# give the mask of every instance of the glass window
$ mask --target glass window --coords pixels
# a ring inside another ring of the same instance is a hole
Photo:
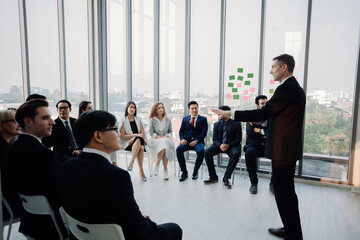
[[[0,83],[1,87],[0,92],[0,110],[5,110],[10,107],[19,107],[23,101],[23,92],[21,58],[21,50],[20,41],[19,22],[18,5],[17,1],[0,1],[0,29],[1,33],[0,42]]]
[[[142,117],[147,127],[149,112],[153,104],[154,96],[154,73],[153,69],[154,59],[154,0],[134,0],[133,3],[133,78],[133,94],[132,99],[137,105],[138,115]]]
[[[206,143],[208,145],[212,143],[212,133],[213,123],[217,121],[217,117],[216,119],[211,116],[210,109],[218,106],[219,78],[219,64],[220,42],[220,27],[221,1],[217,0],[193,0],[191,3],[191,40],[190,47],[191,51],[190,68],[190,100],[194,100],[198,102],[199,106],[199,114],[207,117],[209,124],[209,131],[207,136]]]
[[[160,3],[160,83],[159,81],[160,94],[159,99],[165,105],[170,118],[172,119],[173,135],[175,145],[179,145],[179,138],[178,134],[180,127],[182,118],[184,114],[184,75],[185,53],[185,1],[163,0]]]
[[[303,83],[304,63],[305,51],[306,29],[307,17],[307,8],[308,6],[307,1],[298,1],[276,0],[272,0],[266,6],[266,16],[265,39],[264,57],[263,76],[263,94],[271,97],[278,84],[279,83],[273,81],[272,77],[269,73],[271,69],[272,59],[277,56],[284,53],[291,54],[294,58],[296,63],[294,73],[294,75],[302,87]]]
[[[58,24],[57,0],[33,0],[31,1],[26,1],[28,36],[29,60],[31,93],[39,93],[46,96],[51,105],[60,100],[60,78],[59,55]],[[50,107],[53,115],[57,115],[55,107]]]
[[[360,2],[355,0],[342,2],[334,0],[313,1],[310,41],[309,66],[305,133],[304,148],[303,175],[328,178],[346,181],[352,131],[352,115],[353,111],[355,78],[359,38],[360,16],[358,10],[360,6]]]
[[[88,56],[88,31],[87,8],[87,0],[65,0],[64,3],[65,36],[66,56],[66,68],[67,90],[67,98],[73,104],[71,116],[76,117],[78,116],[78,108],[80,101],[89,100],[89,79]]]
[[[126,13],[124,0],[112,0],[107,2],[107,38],[108,42],[107,44],[108,70],[108,110],[116,116],[118,120],[124,116],[125,108],[127,103],[126,94],[126,23]]]

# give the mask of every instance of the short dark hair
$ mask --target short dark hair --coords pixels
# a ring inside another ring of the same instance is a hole
[[[67,103],[68,107],[71,108],[71,104],[68,100],[64,99],[60,100],[58,103],[57,101],[56,108],[58,108],[59,103],[63,103],[61,102],[66,103]]]
[[[88,104],[92,104],[91,103],[90,101],[81,101],[79,105],[79,114],[78,114],[80,117],[80,114],[84,113],[82,112],[86,110]]]
[[[30,95],[26,98],[26,102],[27,101],[34,99],[41,99],[46,100],[46,97],[44,95],[36,94],[32,94]]]
[[[125,117],[128,116],[128,111],[127,111],[131,104],[132,104],[135,106],[135,110],[134,117],[135,115],[136,117],[137,109],[135,102],[131,101],[129,101],[126,106],[125,111]]]
[[[80,148],[85,147],[91,140],[93,136],[95,131],[100,131],[104,130],[108,127],[116,125],[116,117],[112,114],[106,111],[100,110],[93,110],[95,111],[90,111],[82,113],[75,123],[74,132],[74,136],[76,141]]]
[[[255,99],[255,104],[258,105],[259,105],[259,100],[262,99],[267,99],[267,96],[263,95],[258,95]]]
[[[195,101],[191,101],[188,103],[188,107],[189,109],[191,105],[196,104],[198,107],[198,103]]]
[[[279,66],[283,66],[281,65],[286,64],[288,69],[289,74],[290,73],[293,73],[295,66],[295,62],[294,57],[288,54],[282,54],[272,59],[275,60],[273,61],[277,60],[279,64]]]
[[[223,105],[218,107],[220,108],[218,109],[226,111],[228,111],[232,109],[230,107],[226,105]]]
[[[48,107],[49,105],[47,101],[43,99],[34,99],[27,101],[20,106],[17,110],[15,117],[16,120],[23,129],[25,126],[24,119],[27,117],[33,120],[34,120],[36,115],[38,114],[37,109],[37,108],[42,107]]]

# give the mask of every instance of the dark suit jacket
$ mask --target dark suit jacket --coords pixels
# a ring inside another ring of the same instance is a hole
[[[184,139],[189,143],[192,141],[196,140],[200,143],[204,143],[204,138],[206,137],[208,128],[207,119],[207,118],[200,115],[199,114],[195,124],[195,128],[190,125],[190,119],[191,115],[188,115],[183,118],[179,133],[180,140]]]
[[[57,155],[61,162],[65,159],[69,158],[72,156],[72,152],[73,152],[69,147],[69,140],[66,129],[63,123],[59,117],[55,119],[55,124],[52,129],[51,139],[54,153]],[[74,131],[75,123],[76,119],[70,117],[69,120],[73,133]]]
[[[268,128],[265,153],[265,157],[277,161],[294,161],[302,159],[303,149],[303,140],[302,136],[303,130],[304,114],[306,101],[305,94],[303,90],[298,83],[295,77],[291,77],[282,84],[278,86],[273,96],[266,104],[263,108],[249,111],[235,111],[235,120],[248,122],[255,121],[263,121],[268,119]]]
[[[61,171],[61,179],[60,186],[63,206],[66,212],[76,219],[89,223],[114,223],[119,224],[122,228],[126,239],[141,239],[152,231],[156,229],[157,225],[148,218],[143,217],[135,200],[130,176],[127,171],[113,165],[105,158],[98,154],[82,152],[79,156],[68,160],[63,164]]]
[[[38,140],[31,136],[23,134],[21,134],[16,142],[15,142],[10,146],[6,156],[5,165],[8,177],[12,187],[18,194],[31,195],[44,195],[49,201],[59,220],[60,218],[58,211],[60,206],[59,185],[59,174],[60,168],[59,164],[55,158],[53,152],[42,145]],[[21,222],[19,231],[32,237],[40,239],[54,239],[58,238],[58,234],[50,216],[42,216],[30,214],[24,211],[21,214]],[[66,232],[65,228],[62,229]]]
[[[265,146],[266,141],[267,127],[265,127],[261,125],[254,124],[252,125],[251,126],[249,122],[247,123],[246,124],[246,132],[247,136],[246,140],[246,144],[244,147],[244,153],[248,147],[263,146]],[[263,135],[254,131],[254,128],[264,129],[265,135]]]
[[[229,146],[229,148],[236,147],[240,147],[240,145],[242,137],[242,133],[241,124],[231,119],[229,119],[227,123],[227,127],[226,142]],[[221,120],[214,124],[213,139],[213,144],[219,148],[222,143],[223,130],[224,128],[225,121]]]

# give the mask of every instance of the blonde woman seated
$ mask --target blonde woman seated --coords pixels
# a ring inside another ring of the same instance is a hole
[[[136,117],[136,105],[133,101],[129,101],[126,107],[125,112],[125,117],[120,123],[120,144],[124,149],[128,151],[132,151],[132,157],[128,167],[128,171],[132,171],[134,162],[137,157],[139,167],[139,171],[140,177],[142,181],[147,181],[143,168],[143,163],[145,147],[145,142],[144,140],[145,136],[144,125],[140,117]]]
[[[162,159],[164,170],[164,175],[163,180],[169,180],[168,174],[167,167],[169,159],[171,161],[175,159],[175,148],[174,144],[172,140],[172,127],[171,120],[167,117],[167,113],[165,108],[162,103],[157,103],[153,105],[150,113],[149,130],[150,135],[149,146],[149,156],[153,165],[156,161],[154,172],[154,175],[157,176],[159,169],[159,165]]]

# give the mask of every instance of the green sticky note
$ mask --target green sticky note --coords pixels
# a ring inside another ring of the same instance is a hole
[[[228,83],[228,87],[233,87],[234,85],[234,83]]]
[[[238,80],[242,81],[243,80],[243,76],[238,76],[237,79]]]
[[[273,94],[274,93],[274,89],[269,89],[269,94]]]
[[[238,92],[238,89],[236,88],[232,88],[232,92]]]
[[[249,78],[253,78],[254,76],[254,74],[252,73],[248,73],[247,76]]]
[[[243,72],[243,68],[239,68],[238,67],[237,72],[242,73]]]
[[[229,80],[235,80],[235,75],[230,75],[229,78]]]
[[[233,95],[233,99],[239,99],[239,95]]]
[[[251,83],[251,81],[245,81],[244,85],[250,85]]]

